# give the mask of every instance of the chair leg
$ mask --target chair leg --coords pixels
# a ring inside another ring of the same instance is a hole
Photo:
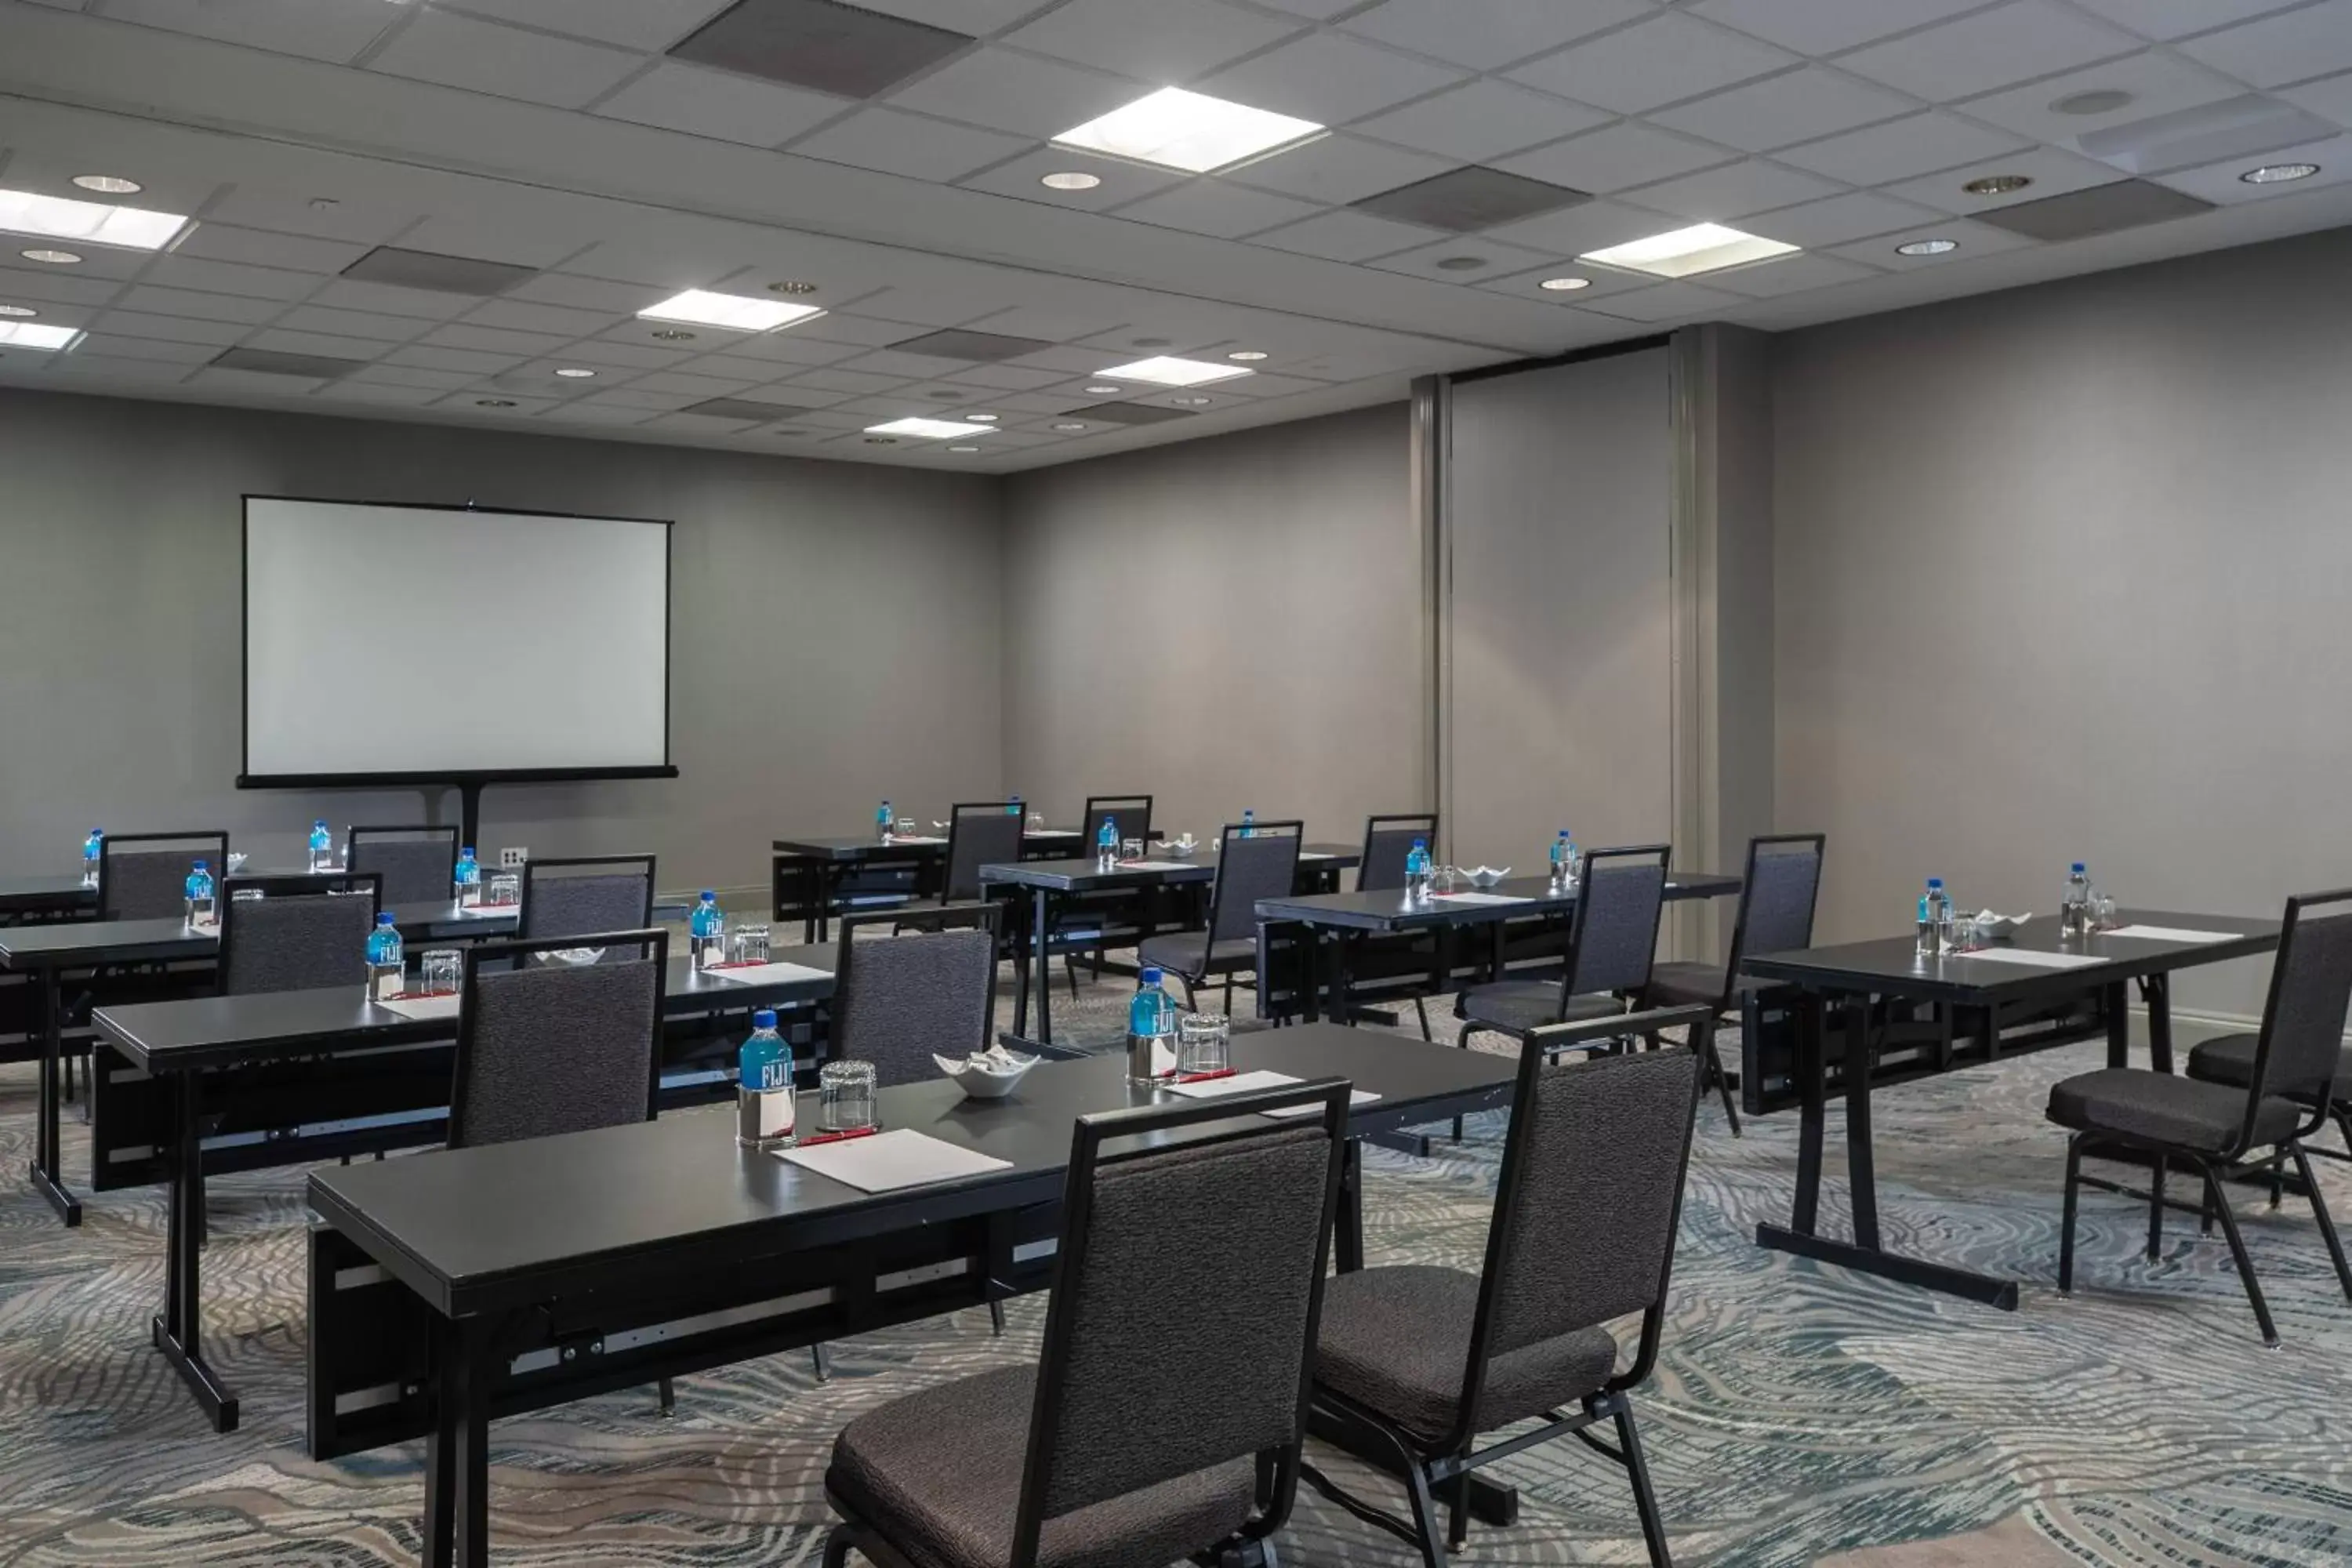
[[[1433,1043],[1433,1036],[1423,999],[1417,996],[1413,999],[1422,1035],[1425,1043]]]
[[[1234,983],[1233,974],[1229,972],[1225,978],[1223,988],[1222,1006],[1224,1015],[1229,1021],[1233,1015],[1233,1007]]]
[[[1408,1453],[1404,1457],[1404,1479],[1425,1568],[1446,1568],[1446,1552],[1438,1532],[1434,1503],[1424,1469],[1418,1458]]]
[[[1005,1317],[1003,1305],[1001,1300],[992,1299],[988,1303],[993,1336],[1000,1338],[1005,1333]]]
[[[2255,1275],[2232,1209],[2213,1172],[2200,1162],[2199,1166],[2208,1189],[2209,1197],[2220,1218],[2236,1266],[2263,1334],[2265,1347],[2277,1348],[2279,1342],[2273,1320]]]
[[[1448,1514],[1448,1544],[1450,1550],[1458,1552],[1465,1545],[1470,1514],[1468,1473],[1465,1471],[1456,1477],[1448,1487],[1447,1505]]]
[[[2348,1265],[2342,1243],[2321,1194],[2307,1158],[2299,1142],[2288,1145],[2294,1155],[2298,1172],[2309,1193],[2314,1212],[2341,1285],[2348,1300],[2352,1300],[2352,1265]]]
[[[2081,1142],[2078,1136],[2069,1139],[2063,1189],[2061,1247],[2058,1275],[2058,1288],[2062,1295],[2072,1294],[2078,1203],[2078,1187],[2082,1152]]]
[[[854,1543],[850,1531],[846,1525],[836,1525],[829,1533],[823,1555],[823,1568],[845,1568]]]
[[[660,1415],[665,1419],[674,1418],[676,1414],[676,1403],[674,1381],[670,1376],[664,1376],[658,1379],[657,1386]]]
[[[1182,984],[1185,994],[1187,1011],[1198,1012],[1192,980],[1190,976],[1180,974],[1179,978]]]
[[[2159,1154],[2152,1169],[2149,1191],[2150,1199],[2147,1251],[2147,1261],[2154,1263],[2160,1260],[2162,1245],[2162,1222],[2164,1211],[2166,1181],[2168,1160]]]
[[[820,1343],[810,1347],[816,1378],[822,1383],[828,1383],[833,1375],[829,1346]]]
[[[1651,1563],[1654,1568],[1673,1568],[1665,1534],[1644,1455],[1639,1440],[1630,1403],[1620,1394],[1614,1413],[1614,1421]]]
[[[1729,1091],[1727,1074],[1724,1072],[1716,1047],[1717,1019],[1712,1016],[1692,1028],[1693,1043],[1701,1058],[1702,1070],[1701,1093],[1710,1079],[1717,1092],[1732,1135],[1737,1139],[1743,1136],[1739,1116]]]
[[[1475,1028],[1475,1025],[1465,1024],[1459,1032],[1456,1042],[1457,1048],[1467,1050],[1468,1041]],[[1454,1142],[1460,1143],[1464,1137],[1464,1117],[1457,1115],[1452,1119],[1452,1135]]]
[[[1080,997],[1080,988],[1075,953],[1066,953],[1066,971],[1073,1002],[1078,1001]]]

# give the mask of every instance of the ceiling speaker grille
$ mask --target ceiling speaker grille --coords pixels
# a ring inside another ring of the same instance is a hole
[[[2170,220],[2210,210],[2212,203],[2146,181],[2126,180],[1970,215],[1975,221],[2044,242],[2066,241]]]
[[[1470,165],[1353,202],[1353,208],[1381,217],[1454,232],[1470,232],[1589,202],[1590,194],[1495,169]]]
[[[868,99],[974,42],[973,37],[827,0],[740,0],[667,51],[674,58],[854,99]]]
[[[472,296],[491,296],[537,275],[537,268],[384,246],[373,249],[342,270],[342,278],[425,290]]]
[[[806,407],[770,404],[731,397],[716,397],[686,406],[677,412],[712,417],[758,423],[765,423],[804,415],[810,411]]]
[[[962,329],[948,329],[887,345],[893,351],[951,360],[990,363],[1012,359],[1056,346],[1047,341],[991,333]]]
[[[1127,426],[1141,426],[1192,417],[1194,413],[1191,410],[1128,402],[1106,402],[1068,410],[1065,416]]]
[[[211,367],[299,378],[337,380],[362,367],[367,362],[307,354],[284,353],[245,347],[228,348],[210,362]]]

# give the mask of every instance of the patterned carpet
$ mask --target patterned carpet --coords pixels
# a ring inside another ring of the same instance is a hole
[[[2247,1233],[2287,1343],[2263,1352],[2220,1241],[2198,1242],[2185,1215],[2159,1264],[2138,1255],[2145,1212],[2110,1196],[2085,1194],[2077,1296],[2053,1290],[2063,1141],[2039,1114],[2050,1081],[2099,1063],[2088,1046],[1895,1090],[1879,1100],[1882,1211],[1891,1243],[2025,1281],[2023,1310],[2008,1315],[1756,1249],[1754,1223],[1787,1214],[1796,1131],[1790,1117],[1765,1120],[1735,1142],[1712,1104],[1701,1114],[1664,1363],[1637,1405],[1678,1561],[1722,1564],[2328,1563],[2352,1563],[2352,1308],[2338,1294],[2307,1210],[2245,1205]],[[163,1286],[160,1194],[114,1194],[90,1202],[84,1228],[68,1232],[11,1175],[0,1207],[0,1563],[380,1564],[415,1562],[421,1447],[318,1466],[302,1456],[302,1173],[289,1170],[217,1182],[206,1270],[211,1354],[245,1401],[242,1431],[210,1435],[146,1335]],[[820,1483],[831,1436],[854,1415],[924,1382],[1034,1354],[1042,1303],[1017,1303],[1003,1341],[974,1312],[837,1346],[834,1382],[817,1385],[803,1356],[782,1356],[681,1383],[677,1420],[658,1421],[649,1389],[500,1423],[493,1428],[494,1542],[502,1563],[814,1564],[828,1521]],[[1502,1466],[1524,1493],[1518,1527],[1474,1531],[1465,1562],[1525,1565],[1641,1562],[1640,1542],[1621,1473],[1570,1441]],[[1368,1257],[1476,1266],[1503,1130],[1497,1115],[1429,1162],[1375,1152],[1369,1159]],[[1305,1494],[1284,1548],[1292,1563],[1402,1564],[1400,1546]],[[30,1073],[0,1069],[0,1171],[21,1173],[32,1141]],[[1058,1010],[1065,1026],[1106,1026],[1125,990],[1109,982]],[[2337,1214],[2352,1216],[2352,1183],[2333,1164],[2325,1173]],[[1361,1468],[1323,1453],[1333,1472],[1378,1491]],[[88,1166],[69,1112],[68,1173]]]

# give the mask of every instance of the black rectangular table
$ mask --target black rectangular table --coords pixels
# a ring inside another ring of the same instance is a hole
[[[238,1421],[237,1399],[203,1356],[199,1258],[204,1233],[204,1176],[215,1163],[206,1156],[205,1128],[244,1101],[249,1121],[276,1131],[279,1124],[357,1110],[446,1108],[455,1020],[414,1018],[368,1001],[362,987],[185,999],[100,1009],[93,1019],[107,1044],[168,1093],[172,1103],[167,1123],[154,1137],[168,1194],[164,1310],[151,1323],[151,1340],[176,1369],[216,1431],[234,1430]],[[666,966],[664,1017],[818,1002],[830,997],[836,951],[830,946],[782,949],[772,958],[817,972],[751,984],[711,977],[676,956]],[[334,1157],[333,1141],[272,1138],[244,1149],[226,1168],[252,1169]],[[362,1139],[341,1152],[443,1141],[446,1116],[401,1121],[396,1135]],[[304,1071],[295,1082],[268,1076],[269,1068],[298,1059]],[[369,1088],[378,1096],[373,1104],[353,1100]],[[353,1081],[347,1068],[364,1068],[364,1081]]]
[[[2117,922],[2231,934],[2231,941],[2190,942],[2117,936],[2062,937],[2056,920],[2037,920],[1990,950],[2071,955],[2095,962],[2062,968],[2032,966],[1982,954],[1919,954],[1914,934],[1747,958],[1742,972],[1774,987],[1748,999],[1743,1024],[1742,1090],[1751,1112],[1798,1105],[1801,1116],[1798,1175],[1790,1225],[1759,1224],[1758,1244],[2009,1310],[2019,1303],[2016,1282],[1890,1251],[1881,1243],[1869,1105],[1874,1087],[1924,1078],[2105,1034],[2110,1067],[2128,1064],[2128,985],[2139,984],[2147,1010],[2152,1061],[2158,1071],[2173,1071],[2168,976],[2177,970],[2275,951],[2281,931],[2278,920],[2129,910],[2117,914]],[[1819,1211],[1827,1100],[1844,1098],[1853,1237],[1847,1242],[1820,1234]],[[1839,1014],[1839,1037],[1833,1040],[1826,1019],[1832,1005]]]
[[[803,922],[803,941],[826,941],[833,910],[845,879],[874,868],[901,867],[920,876],[934,870],[945,860],[949,836],[940,831],[913,839],[898,838],[884,841],[877,832],[860,836],[804,836],[779,837],[772,841],[775,918],[786,918],[785,883],[789,877],[803,876],[813,881],[815,894]],[[1085,845],[1085,835],[1077,828],[1024,828],[1022,854],[1024,859],[1052,858],[1076,853]],[[908,897],[920,896],[921,888],[912,888]]]
[[[83,882],[78,873],[55,876],[16,876],[0,878],[0,925],[67,918],[96,908],[96,890]]]
[[[81,1223],[81,1203],[63,1183],[59,1157],[60,1057],[63,1032],[62,973],[133,963],[197,963],[215,959],[218,943],[214,932],[194,931],[179,919],[110,921],[79,921],[0,929],[0,968],[30,974],[37,998],[35,1026],[41,1037],[36,1152],[30,1168],[30,1180],[68,1226]],[[400,929],[407,941],[441,940],[466,934],[483,936],[511,934],[513,915],[472,916],[460,914],[455,900],[401,919]]]
[[[1165,888],[1204,888],[1213,881],[1219,857],[1206,846],[1189,858],[1155,853],[1141,862],[1121,860],[1105,868],[1093,857],[983,865],[979,874],[984,888],[1026,889],[1030,896],[1026,921],[1016,938],[1015,1033],[1025,1034],[1034,980],[1037,1039],[1051,1042],[1051,983],[1046,947],[1053,935],[1055,905],[1076,895]],[[1339,873],[1360,863],[1360,847],[1338,843],[1306,843],[1300,847],[1297,879],[1303,891],[1335,887]]]
[[[970,1101],[945,1079],[883,1090],[882,1119],[1012,1162],[976,1179],[871,1195],[735,1144],[730,1114],[702,1111],[602,1131],[316,1172],[310,1202],[325,1221],[310,1233],[309,1451],[326,1459],[427,1436],[425,1561],[482,1564],[488,1545],[488,1428],[489,1420],[938,1315],[1049,1285],[1075,1118],[1149,1101],[1155,1091],[1128,1085],[1122,1060],[1105,1058],[1041,1063],[1006,1100]],[[1511,1059],[1322,1025],[1247,1035],[1233,1042],[1237,1067],[1281,1070],[1303,1080],[1342,1076],[1382,1098],[1352,1109],[1350,1136],[1507,1104],[1517,1065]],[[1350,1142],[1335,1251],[1342,1270],[1361,1267],[1361,1174]]]

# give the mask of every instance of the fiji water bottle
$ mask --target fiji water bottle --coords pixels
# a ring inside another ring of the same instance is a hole
[[[1937,950],[1945,910],[1948,905],[1941,878],[1930,878],[1927,881],[1925,889],[1917,901],[1916,952],[1922,954],[1933,954]]]
[[[1153,1084],[1172,1074],[1177,1063],[1175,1005],[1161,985],[1162,973],[1159,968],[1147,966],[1140,971],[1139,987],[1130,1002],[1128,1037],[1128,1074],[1130,1083]]]
[[[368,994],[374,1001],[386,1001],[397,997],[404,991],[403,944],[393,910],[378,913],[375,928],[367,938],[365,950]]]
[[[702,890],[689,921],[690,963],[695,969],[707,968],[723,962],[725,955],[725,921],[712,890]]]
[[[216,900],[215,885],[205,859],[195,859],[184,884],[185,922],[192,926],[213,924],[216,917]]]
[[[480,868],[473,847],[462,847],[454,868],[454,897],[461,906],[478,906],[481,896]]]
[[[1014,794],[1009,797],[1007,805],[1007,815],[1019,818],[1023,814],[1023,804],[1021,795]]]
[[[1112,868],[1118,858],[1119,844],[1116,822],[1110,815],[1105,815],[1097,836],[1097,847],[1098,869],[1108,870]]]
[[[95,888],[99,885],[103,834],[101,829],[93,827],[86,837],[82,850],[82,885],[87,888]]]
[[[1255,837],[1255,817],[1253,809],[1245,807],[1243,814],[1239,837],[1250,838]]]
[[[1560,829],[1549,851],[1551,889],[1558,891],[1566,889],[1574,882],[1575,847],[1568,830]]]
[[[2062,900],[2062,937],[2079,937],[2086,934],[2089,922],[2087,911],[2091,895],[2084,862],[2074,862],[2071,867]]]
[[[891,839],[894,821],[891,804],[887,798],[879,803],[875,818],[877,835],[880,841],[887,844]]]
[[[738,1145],[763,1151],[791,1146],[795,1137],[795,1099],[793,1059],[789,1045],[780,1037],[775,1011],[761,1008],[752,1014],[753,1031],[739,1049]]]
[[[314,823],[308,838],[309,868],[313,873],[334,869],[331,833],[325,819],[317,819]]]
[[[1416,837],[1413,841],[1405,861],[1405,902],[1407,909],[1428,904],[1431,895],[1431,861],[1425,839]]]

